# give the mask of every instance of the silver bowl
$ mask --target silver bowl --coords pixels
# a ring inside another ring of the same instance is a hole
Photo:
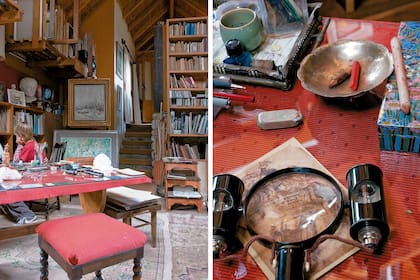
[[[393,71],[393,62],[392,55],[385,46],[369,41],[343,40],[327,45],[321,46],[303,59],[296,75],[305,89],[321,96],[334,98],[339,97],[351,97],[356,96],[364,92],[368,92],[380,85]],[[361,66],[358,89],[354,91],[349,88],[350,79],[346,80],[337,86],[332,88],[329,87],[332,76],[344,65],[350,64],[357,59]]]

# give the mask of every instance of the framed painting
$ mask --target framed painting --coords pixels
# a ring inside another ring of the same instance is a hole
[[[117,76],[121,79],[123,79],[123,48],[121,44],[117,41],[116,42],[116,72]]]
[[[8,102],[12,104],[17,105],[26,106],[25,99],[25,94],[23,91],[19,91],[14,89],[7,89],[8,98]]]
[[[101,153],[106,155],[111,161],[112,166],[118,168],[119,164],[119,140],[117,130],[54,130],[54,135],[53,139],[54,143],[66,143],[66,146],[63,158],[91,157],[95,157]]]
[[[68,127],[109,127],[111,124],[111,104],[110,79],[68,79]]]

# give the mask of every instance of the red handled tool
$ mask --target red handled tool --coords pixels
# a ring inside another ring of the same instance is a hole
[[[354,91],[357,90],[359,82],[360,70],[361,67],[359,61],[354,61],[352,65],[352,69],[350,79],[350,89]]]
[[[255,99],[255,97],[253,96],[236,94],[232,93],[220,92],[213,92],[213,96],[215,97],[226,98],[232,101],[238,101],[253,102]]]

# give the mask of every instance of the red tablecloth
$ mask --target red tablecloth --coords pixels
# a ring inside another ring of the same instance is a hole
[[[255,94],[255,103],[243,103],[240,110],[220,113],[213,125],[213,174],[225,173],[255,160],[292,137],[296,137],[302,143],[314,143],[307,149],[345,186],[345,176],[350,167],[360,163],[371,163],[380,167],[384,175],[384,190],[387,206],[388,221],[391,228],[390,238],[385,245],[383,254],[374,256],[363,252],[355,254],[326,275],[323,279],[420,279],[419,265],[420,261],[420,185],[419,173],[420,159],[419,154],[411,153],[387,152],[380,150],[376,123],[379,111],[380,101],[365,109],[348,106],[325,100],[303,89],[299,80],[292,90],[286,92],[271,88],[247,86],[249,92]],[[325,36],[324,43],[342,39],[358,39],[371,40],[384,45],[390,49],[390,39],[398,33],[399,23],[337,19],[333,18]],[[260,130],[256,124],[256,115],[261,110],[287,109],[297,108],[303,113],[304,123],[295,128],[266,131]],[[243,275],[237,279],[265,279],[264,274],[249,256],[240,263],[213,262],[213,279],[234,279],[234,274]]]
[[[35,172],[25,172],[21,180],[15,181],[4,181],[2,184],[8,187],[16,185],[17,188],[0,192],[0,204],[12,203],[12,202],[33,200],[58,196],[91,192],[124,185],[132,185],[146,183],[150,183],[151,179],[146,176],[112,176],[100,178],[82,173],[75,175],[68,174],[60,170],[54,173],[48,170],[49,171]]]

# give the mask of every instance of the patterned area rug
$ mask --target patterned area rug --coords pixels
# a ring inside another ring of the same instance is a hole
[[[173,258],[172,259],[172,279],[191,280],[200,279],[208,279],[208,226],[207,215],[188,214],[184,214],[180,211],[175,210],[168,213],[168,219]]]
[[[145,256],[142,261],[142,279],[168,280],[173,279],[208,279],[207,246],[207,215],[175,210],[170,212],[157,212],[157,248],[152,248],[149,241],[145,247]],[[14,280],[18,279],[33,280],[39,279],[40,275],[39,268],[39,251],[37,243],[37,236],[33,234],[28,236],[0,241],[0,280]],[[123,280],[132,278],[132,260],[106,268],[102,270],[104,279]],[[49,257],[49,279],[54,280],[68,279],[66,274],[56,263],[53,259]],[[62,216],[80,214],[80,206],[70,206],[56,212]],[[151,240],[150,226],[140,228]],[[94,273],[84,275],[83,280],[94,279]],[[142,218],[149,219],[150,214]]]

